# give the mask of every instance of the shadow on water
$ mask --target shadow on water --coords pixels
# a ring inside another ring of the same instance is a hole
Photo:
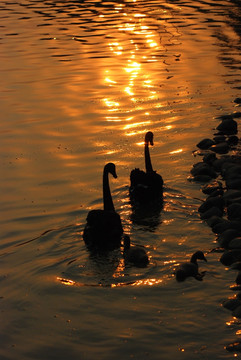
[[[155,230],[161,223],[161,211],[163,208],[163,204],[154,204],[150,207],[145,207],[147,208],[140,207],[133,205],[132,207],[132,211],[130,217],[130,218],[133,224],[140,225],[146,227],[147,230],[151,231],[155,231]]]

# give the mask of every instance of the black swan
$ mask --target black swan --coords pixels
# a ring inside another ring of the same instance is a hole
[[[176,280],[179,281],[184,281],[186,278],[191,276],[195,278],[200,281],[201,281],[204,275],[204,273],[199,273],[198,270],[198,266],[197,259],[203,260],[207,262],[207,261],[202,251],[198,251],[193,254],[189,263],[185,263],[180,265],[178,268],[175,273],[176,275]]]
[[[145,204],[149,202],[162,202],[163,194],[163,181],[162,176],[158,174],[153,170],[149,150],[149,144],[153,147],[153,133],[150,131],[145,134],[145,144],[144,148],[145,162],[146,172],[141,170],[137,168],[131,171],[130,178],[131,185],[129,190],[130,194],[131,201],[135,203],[136,202],[140,204]]]
[[[104,210],[92,210],[88,213],[87,218],[87,222],[83,234],[83,238],[88,249],[94,251],[105,251],[112,250],[116,248],[120,247],[123,230],[119,214],[116,213],[114,207],[111,195],[109,184],[109,179],[108,175],[109,173],[115,178],[117,178],[116,169],[114,163],[109,163],[105,165],[103,173],[103,196]]]
[[[124,258],[127,263],[130,263],[138,267],[145,267],[148,265],[149,261],[148,255],[147,254],[144,248],[136,246],[130,246],[130,237],[127,235],[125,235],[124,238]]]

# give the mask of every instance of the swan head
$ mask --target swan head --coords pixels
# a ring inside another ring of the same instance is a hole
[[[196,252],[192,255],[191,262],[196,262],[197,259],[204,260],[206,263],[207,261],[207,260],[202,251],[198,251]]]
[[[114,163],[108,163],[107,165],[106,163],[104,170],[111,174],[114,178],[117,178],[116,169],[116,167]]]
[[[150,143],[151,146],[155,145],[154,144],[153,140],[154,136],[152,132],[150,131],[148,131],[145,136],[145,143],[146,145]]]

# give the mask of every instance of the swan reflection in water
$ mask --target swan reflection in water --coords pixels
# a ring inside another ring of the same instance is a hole
[[[154,136],[152,132],[148,131],[145,135],[144,150],[145,163],[145,167],[146,171],[140,170],[138,167],[131,171],[130,178],[130,186],[129,190],[130,200],[132,208],[132,212],[131,219],[134,223],[147,226],[151,228],[156,228],[159,224],[161,220],[160,217],[160,213],[163,207],[163,181],[162,176],[158,174],[153,169],[150,156],[149,147],[149,143],[152,147],[154,144],[153,140]]]

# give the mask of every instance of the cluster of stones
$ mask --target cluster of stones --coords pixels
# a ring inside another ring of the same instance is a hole
[[[218,117],[221,122],[217,127],[213,139],[204,139],[197,144],[199,150],[195,152],[203,157],[203,161],[196,163],[191,170],[192,180],[205,183],[202,187],[202,191],[207,197],[198,210],[201,218],[211,227],[213,232],[217,237],[217,242],[223,251],[220,261],[224,266],[229,266],[238,272],[236,279],[236,285],[229,287],[233,290],[240,291],[234,297],[224,301],[222,305],[226,308],[232,311],[234,317],[241,318],[241,216],[241,139],[237,137],[238,129],[236,118],[241,118],[241,112],[236,112],[231,114]],[[227,351],[241,351],[241,342],[238,341],[226,346]],[[241,102],[241,98],[238,98],[234,101],[240,106]]]

